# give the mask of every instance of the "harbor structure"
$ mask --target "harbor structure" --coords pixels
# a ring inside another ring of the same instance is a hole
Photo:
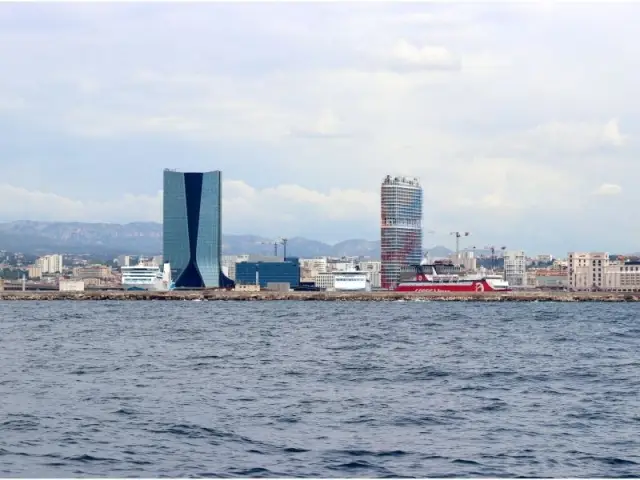
[[[235,283],[223,273],[221,266],[221,187],[221,171],[201,172],[180,172],[165,168],[164,173],[163,211],[163,261],[170,264],[172,277],[176,288],[232,288]]]
[[[393,289],[399,284],[401,271],[408,266],[420,264],[422,257],[422,216],[423,190],[417,178],[385,176],[381,186],[381,288],[386,289]]]

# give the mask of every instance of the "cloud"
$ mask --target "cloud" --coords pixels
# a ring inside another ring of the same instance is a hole
[[[614,196],[618,195],[622,193],[622,188],[618,185],[605,183],[600,186],[594,191],[594,195],[607,196]]]
[[[0,77],[0,164],[3,184],[25,202],[11,214],[27,218],[51,216],[124,220],[157,218],[157,191],[164,167],[194,170],[222,169],[226,177],[244,184],[226,183],[225,225],[258,234],[290,229],[311,237],[377,236],[379,180],[389,173],[421,177],[425,190],[425,224],[438,231],[473,228],[475,238],[509,237],[510,246],[543,250],[556,240],[539,237],[550,223],[557,237],[580,243],[582,238],[625,244],[630,236],[613,237],[595,225],[582,232],[594,208],[613,223],[625,221],[616,196],[600,203],[592,190],[611,175],[640,176],[637,109],[632,101],[640,79],[637,61],[636,5],[538,5],[504,4],[309,3],[272,5],[207,3],[189,5],[100,3],[79,6],[15,4],[0,8],[0,70],[9,73]],[[624,201],[640,201],[640,194],[626,188]],[[60,195],[42,200],[37,191]],[[606,72],[594,72],[593,65],[607,65]]]
[[[237,180],[224,180],[223,185],[223,212],[224,226],[228,233],[250,233],[263,232],[277,234],[279,229],[289,236],[303,235],[320,222],[331,222],[340,227],[353,223],[366,222],[376,226],[379,213],[378,199],[375,194],[351,189],[332,189],[324,193],[292,184],[284,184],[273,187],[259,189]],[[57,194],[31,190],[0,183],[0,221],[24,220],[109,222],[118,223],[132,221],[162,221],[162,192],[152,195],[126,195],[106,201],[84,201]],[[314,234],[322,236],[322,230],[316,230]]]
[[[533,128],[516,137],[517,147],[524,152],[531,152],[537,149],[542,149],[560,154],[564,153],[579,154],[605,148],[619,148],[624,146],[627,140],[627,136],[621,133],[617,119],[613,118],[603,123],[571,122],[563,122],[553,121]]]
[[[429,70],[459,70],[461,66],[459,59],[454,56],[448,49],[442,46],[426,45],[419,47],[410,43],[402,38],[397,42],[392,51],[392,57],[400,67],[410,67]]]

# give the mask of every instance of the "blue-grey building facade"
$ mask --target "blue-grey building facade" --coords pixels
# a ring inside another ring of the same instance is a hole
[[[300,284],[300,278],[301,270],[298,257],[289,257],[282,262],[241,262],[236,264],[236,275],[235,279],[238,284],[251,285],[255,285],[257,280],[261,288],[266,288],[268,283],[289,283],[291,288],[296,287]]]
[[[163,209],[163,253],[164,261],[170,264],[172,276],[176,288],[232,288],[235,283],[223,274],[221,267],[221,171],[203,172],[179,172],[165,169],[164,174]]]

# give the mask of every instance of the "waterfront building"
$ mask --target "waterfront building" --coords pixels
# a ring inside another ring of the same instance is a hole
[[[102,280],[111,278],[112,276],[111,268],[105,265],[90,265],[92,266],[80,267],[75,267],[72,269],[73,277],[84,280],[93,278],[94,279],[102,279]]]
[[[268,284],[279,284],[288,283],[291,288],[299,286],[301,274],[301,268],[298,258],[292,257],[287,257],[285,261],[244,261],[236,263],[236,283],[244,285],[258,285],[262,288],[266,288]]]
[[[568,255],[568,284],[570,289],[577,290],[605,289],[607,287],[604,273],[610,262],[608,253],[604,252],[570,252]]]
[[[503,255],[505,280],[513,287],[527,287],[527,271],[526,273],[527,260],[524,250],[514,250],[512,251],[505,251]]]
[[[423,192],[418,179],[412,178],[386,176],[381,186],[381,287],[389,290],[395,288],[399,282],[402,269],[408,266],[421,264],[422,256],[422,208]]]
[[[640,261],[627,261],[608,265],[605,269],[605,289],[610,291],[623,292],[636,292],[640,291]]]
[[[203,172],[180,172],[164,169],[163,217],[163,261],[170,264],[172,278],[176,288],[233,288],[233,282],[221,271],[221,171]]]

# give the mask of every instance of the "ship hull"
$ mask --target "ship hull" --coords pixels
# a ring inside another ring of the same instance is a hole
[[[406,282],[402,283],[396,287],[395,291],[400,292],[452,292],[456,293],[463,292],[475,293],[494,292],[507,292],[511,290],[510,288],[496,288],[491,285],[485,280],[479,281],[457,282],[446,283],[444,282]]]
[[[126,284],[126,283],[122,285],[124,290],[129,291],[166,291],[170,289],[162,282],[153,283],[145,284],[141,283],[131,284]]]

